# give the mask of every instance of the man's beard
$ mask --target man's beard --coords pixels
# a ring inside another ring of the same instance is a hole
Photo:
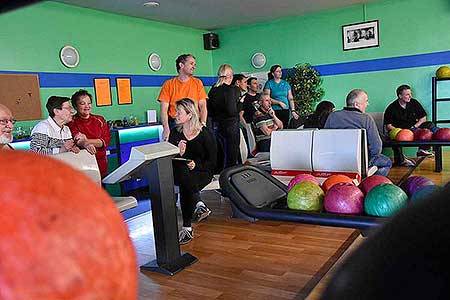
[[[0,135],[0,144],[7,144],[12,142],[13,138],[12,134],[10,138],[9,138],[5,135]]]

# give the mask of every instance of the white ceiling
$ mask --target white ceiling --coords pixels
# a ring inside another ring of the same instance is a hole
[[[56,0],[59,2],[124,15],[148,19],[206,30],[212,30],[226,27],[243,25],[274,20],[282,17],[303,15],[315,12],[344,7],[364,3],[373,2],[377,0],[223,0],[219,1],[213,0],[156,0],[161,4],[157,7],[144,7],[142,4],[150,0]]]

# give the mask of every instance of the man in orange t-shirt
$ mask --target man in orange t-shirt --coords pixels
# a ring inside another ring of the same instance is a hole
[[[197,78],[193,77],[196,64],[195,57],[191,54],[183,54],[178,57],[176,61],[178,76],[164,82],[158,98],[160,105],[161,122],[163,126],[163,140],[167,142],[171,129],[175,123],[174,121],[176,109],[176,102],[184,98],[191,98],[198,106],[200,114],[200,120],[203,125],[206,125],[207,113],[206,101],[207,97],[202,81]]]

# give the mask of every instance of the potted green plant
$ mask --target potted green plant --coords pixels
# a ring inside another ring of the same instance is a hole
[[[299,115],[304,116],[311,114],[314,110],[316,103],[320,101],[324,94],[324,90],[321,87],[322,80],[320,76],[320,73],[309,64],[297,64],[287,72],[286,80],[288,81],[291,86],[296,109]]]

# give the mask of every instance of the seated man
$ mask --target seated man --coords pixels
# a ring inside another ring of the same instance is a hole
[[[4,150],[13,149],[9,144],[13,139],[13,133],[14,125],[15,121],[12,116],[12,112],[9,109],[9,108],[4,105],[0,104],[0,150]]]
[[[48,99],[46,106],[49,116],[47,119],[40,122],[34,127],[31,133],[31,137],[30,150],[34,152],[47,155],[51,155],[69,151],[76,153],[79,153],[80,149],[75,144],[70,131],[69,127],[64,125],[72,121],[73,109],[70,103],[71,99],[66,97],[52,96]]]
[[[255,113],[253,122],[255,129],[255,139],[257,144],[257,148],[259,152],[270,152],[271,132],[278,130],[283,129],[283,124],[281,120],[277,118],[271,106],[271,101],[269,95],[262,95],[259,101],[258,100],[259,107]]]
[[[417,100],[412,98],[411,93],[411,88],[407,85],[401,85],[396,89],[397,99],[392,102],[386,109],[384,116],[384,121],[387,131],[389,131],[395,128],[410,129],[414,131],[420,128],[426,128],[431,129],[434,125],[430,122],[426,122],[426,113],[423,107]],[[394,155],[394,163],[399,165],[408,166],[413,166],[416,164],[403,155],[401,147],[393,147]],[[420,147],[417,153],[417,156],[433,156],[432,152],[428,151],[429,147]]]
[[[369,151],[369,167],[376,166],[379,168],[375,174],[386,176],[389,172],[393,164],[389,158],[381,153],[382,149],[382,142],[375,122],[370,115],[366,114],[365,111],[369,103],[367,93],[360,89],[354,89],[346,96],[346,106],[343,110],[332,112],[328,117],[324,128],[333,129],[365,129],[367,134],[367,140]]]

